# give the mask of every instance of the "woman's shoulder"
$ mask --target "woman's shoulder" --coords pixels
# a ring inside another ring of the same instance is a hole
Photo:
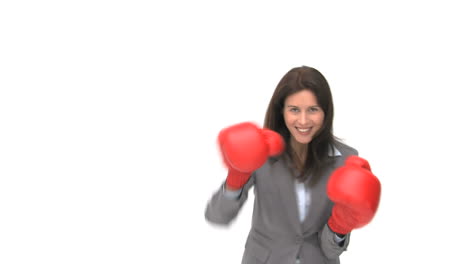
[[[256,173],[261,173],[259,174],[265,173],[263,174],[268,174],[270,173],[272,168],[276,166],[284,167],[288,167],[289,165],[289,160],[287,159],[285,154],[283,152],[283,154],[276,156],[270,156],[266,161],[260,168],[256,170]]]
[[[348,145],[341,141],[335,141],[334,145],[336,149],[340,152],[342,156],[357,155],[358,155],[358,153],[357,149]]]

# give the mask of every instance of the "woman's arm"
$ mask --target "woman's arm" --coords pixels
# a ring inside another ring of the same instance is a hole
[[[350,240],[350,233],[343,236],[338,235],[331,230],[326,224],[319,235],[319,240],[321,248],[325,256],[330,259],[335,259],[342,255],[340,254],[346,250]]]
[[[232,196],[233,192],[225,188],[225,183],[221,186],[217,192],[213,194],[212,198],[211,198],[206,207],[205,213],[205,217],[207,221],[215,224],[225,225],[229,225],[232,220],[236,217],[239,211],[242,207],[248,197],[248,191],[253,185],[255,181],[255,171],[248,181],[243,187],[238,197]]]

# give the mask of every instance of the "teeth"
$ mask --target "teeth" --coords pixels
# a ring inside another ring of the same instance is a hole
[[[308,132],[311,128],[304,129],[296,128],[301,132]]]

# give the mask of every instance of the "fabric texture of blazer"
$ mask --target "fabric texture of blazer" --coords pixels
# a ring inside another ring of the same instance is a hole
[[[310,189],[311,201],[308,213],[303,222],[300,221],[293,175],[294,171],[286,159],[282,157],[271,158],[260,168],[253,173],[244,187],[238,199],[230,199],[223,194],[223,186],[212,196],[206,207],[205,216],[206,220],[214,224],[228,225],[236,216],[248,197],[249,190],[253,185],[255,197],[251,228],[245,245],[245,249],[242,260],[242,264],[295,264],[298,257],[301,264],[335,264],[340,263],[339,256],[347,248],[350,238],[350,234],[346,235],[345,239],[339,246],[334,239],[335,233],[330,230],[327,224],[334,203],[328,199],[326,192],[326,186],[329,177],[334,170],[343,165],[347,157],[351,155],[359,155],[356,150],[338,141],[334,147],[341,152],[341,156],[330,157],[332,161],[330,166],[325,170],[319,179]]]

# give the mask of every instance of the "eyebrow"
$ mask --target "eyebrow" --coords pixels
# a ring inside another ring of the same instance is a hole
[[[291,105],[287,105],[287,107],[293,107],[300,108],[297,106]],[[311,107],[316,107],[320,108],[320,106],[318,105],[314,105],[312,106],[308,106]]]

